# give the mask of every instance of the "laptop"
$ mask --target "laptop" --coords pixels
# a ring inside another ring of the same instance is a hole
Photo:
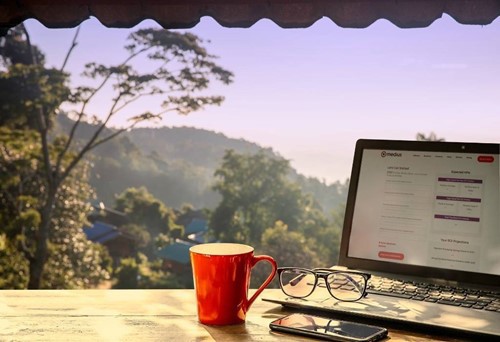
[[[500,144],[415,141],[371,140],[361,139],[356,143],[342,235],[338,265],[333,268],[361,270],[372,274],[367,291],[368,295],[357,302],[340,302],[331,297],[324,286],[316,288],[312,295],[302,300],[284,296],[263,299],[290,307],[319,310],[368,318],[476,334],[500,336],[500,167]]]

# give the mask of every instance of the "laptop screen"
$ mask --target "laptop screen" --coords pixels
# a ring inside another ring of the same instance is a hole
[[[486,283],[500,276],[500,251],[499,144],[368,140],[358,140],[356,147],[341,245],[340,264],[348,267],[385,272],[436,277],[444,279],[471,282],[471,274]]]

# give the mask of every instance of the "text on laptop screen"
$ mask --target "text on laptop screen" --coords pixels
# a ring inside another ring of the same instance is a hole
[[[499,154],[400,151],[364,149],[359,177],[348,252],[349,257],[488,274],[500,275],[499,188]]]

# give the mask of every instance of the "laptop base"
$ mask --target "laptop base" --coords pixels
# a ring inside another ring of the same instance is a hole
[[[285,295],[277,295],[272,298],[263,297],[263,300],[292,308],[320,311],[324,313],[331,313],[358,317],[364,319],[388,321],[411,326],[426,327],[456,333],[464,333],[476,336],[491,336],[500,337],[500,325],[491,323],[494,317],[498,317],[498,313],[450,306],[404,299],[393,298],[374,294],[370,294],[366,297],[356,302],[340,302],[318,288],[311,296],[304,299],[291,298]]]

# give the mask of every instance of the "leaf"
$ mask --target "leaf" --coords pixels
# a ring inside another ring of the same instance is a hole
[[[141,122],[144,121],[161,120],[161,115],[150,113],[152,112],[146,112],[139,115],[134,116],[128,119],[128,121],[135,123]]]

